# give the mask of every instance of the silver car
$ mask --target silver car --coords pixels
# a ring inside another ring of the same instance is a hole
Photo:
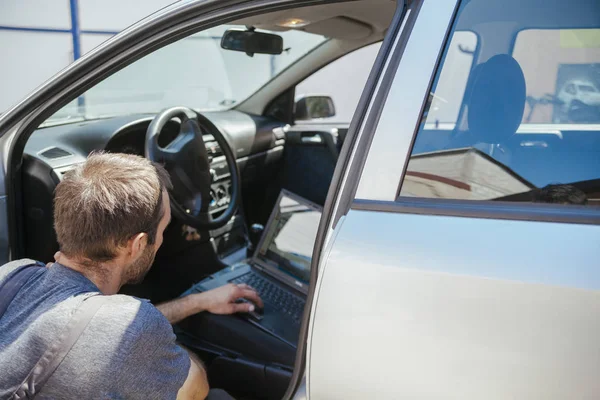
[[[306,201],[322,214],[314,229],[287,239],[311,255],[309,279],[295,282],[305,304],[292,340],[284,340],[244,317],[197,315],[175,327],[179,340],[198,353],[207,366],[210,383],[248,399],[382,399],[416,398],[495,399],[599,399],[600,391],[600,123],[587,113],[565,124],[553,117],[559,106],[549,101],[530,109],[525,99],[557,96],[567,82],[585,81],[600,88],[600,3],[596,0],[360,0],[356,1],[296,0],[206,0],[179,2],[124,30],[75,62],[0,117],[0,144],[3,169],[0,204],[0,261],[28,257],[50,262],[57,246],[52,224],[52,192],[63,175],[94,151],[130,152],[164,162],[174,171],[194,158],[173,155],[191,123],[199,128],[210,164],[209,176],[188,176],[179,183],[195,185],[206,207],[196,210],[198,197],[172,192],[174,221],[147,281],[123,291],[159,302],[182,294],[199,281],[236,268],[257,256],[263,228],[282,190]],[[336,62],[378,43],[379,49],[368,77],[354,78],[352,64]],[[351,104],[351,120],[335,119],[348,95],[335,97],[341,87],[363,93]],[[305,82],[318,74],[327,74],[317,89],[302,93]],[[293,253],[299,264],[307,256]]]

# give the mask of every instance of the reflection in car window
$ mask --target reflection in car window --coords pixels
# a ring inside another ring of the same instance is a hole
[[[579,91],[586,92],[597,92],[598,90],[592,86],[580,85],[578,87]]]
[[[467,82],[477,47],[477,37],[475,33],[470,31],[457,31],[452,37],[446,53],[446,61],[441,69],[439,82],[436,88],[435,93],[431,93],[429,98],[430,104],[425,115],[426,119],[425,123],[429,126],[440,128],[440,125],[453,127],[457,120],[460,110],[461,102],[454,100],[463,96],[466,88]]]
[[[596,92],[595,87],[600,80],[600,50],[598,41],[600,36],[600,29],[526,29],[517,33],[513,55],[523,71],[527,87],[527,106],[522,123],[560,123],[579,124],[600,123],[600,113],[598,109],[583,113],[575,110],[580,103],[594,107],[593,104],[600,105],[600,98],[579,98],[583,93]],[[539,51],[532,53],[532,49],[539,49]]]
[[[501,7],[500,1],[472,0],[461,4],[430,93],[401,187],[400,196],[473,200],[493,200],[600,206],[600,60],[600,3],[579,0],[541,9],[535,0],[523,0],[518,7]]]

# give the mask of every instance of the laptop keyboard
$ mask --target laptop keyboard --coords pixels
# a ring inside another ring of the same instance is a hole
[[[259,294],[264,302],[266,302],[285,314],[289,315],[296,323],[300,323],[305,302],[282,288],[254,273],[250,272],[231,281],[232,283],[239,284],[245,283],[253,287]]]

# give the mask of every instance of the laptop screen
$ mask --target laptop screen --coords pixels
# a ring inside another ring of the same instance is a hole
[[[255,257],[259,259],[266,268],[273,268],[303,283],[308,283],[310,279],[311,258],[321,215],[321,208],[300,197],[283,190],[272,213]]]

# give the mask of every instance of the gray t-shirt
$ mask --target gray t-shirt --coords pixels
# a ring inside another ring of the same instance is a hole
[[[186,379],[190,365],[190,359],[186,352],[176,344],[172,327],[163,315],[148,301],[124,295],[106,296],[106,304],[101,307],[63,361],[41,390],[36,399],[175,399],[178,391]],[[73,313],[84,298],[100,290],[80,273],[59,264],[53,264],[50,268],[42,269],[31,278],[19,292],[0,321],[0,400],[9,397],[23,381],[48,347],[56,342]],[[0,283],[15,269],[9,265],[0,267]]]

